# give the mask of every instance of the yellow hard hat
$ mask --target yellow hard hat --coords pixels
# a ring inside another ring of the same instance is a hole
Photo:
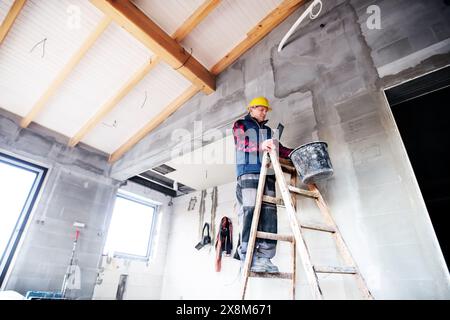
[[[247,107],[249,109],[254,106],[263,106],[267,108],[268,108],[269,111],[272,110],[272,109],[269,104],[269,102],[265,97],[261,96],[259,97],[255,97],[257,98],[252,99]]]

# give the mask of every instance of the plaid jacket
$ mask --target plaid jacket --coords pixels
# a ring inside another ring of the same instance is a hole
[[[234,123],[233,130],[234,139],[236,151],[236,164],[237,176],[248,173],[259,173],[261,168],[261,162],[262,150],[261,145],[264,140],[272,138],[272,129],[266,125],[267,119],[261,123],[259,123],[248,114],[244,118],[239,120]],[[286,148],[279,142],[278,148],[279,156],[283,158],[287,158],[293,149]]]

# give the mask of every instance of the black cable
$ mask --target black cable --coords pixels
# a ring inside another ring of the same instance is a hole
[[[173,69],[176,70],[177,70],[183,67],[187,62],[192,55],[193,49],[191,48],[190,47],[191,51],[188,57],[187,58],[180,67],[176,68]]]

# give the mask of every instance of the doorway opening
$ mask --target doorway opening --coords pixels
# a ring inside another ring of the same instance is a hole
[[[389,103],[395,120],[418,183],[437,237],[448,268],[450,264],[450,235],[448,221],[450,212],[450,122],[447,115],[450,98],[450,66],[384,91]]]

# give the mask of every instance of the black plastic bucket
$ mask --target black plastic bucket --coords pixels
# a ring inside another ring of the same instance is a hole
[[[317,182],[317,181],[326,179],[333,175],[333,170],[327,149],[328,145],[324,142],[319,141],[308,143],[298,147],[291,152],[289,156],[295,167],[303,183],[310,184]]]

